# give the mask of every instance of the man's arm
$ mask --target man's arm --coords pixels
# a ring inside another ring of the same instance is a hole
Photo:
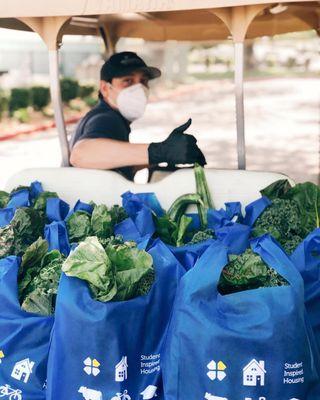
[[[117,140],[101,138],[95,138],[93,139],[84,139],[77,142],[72,149],[70,157],[70,162],[74,167],[98,169],[112,169],[127,166],[136,166],[146,164],[148,164],[148,144],[133,144]]]

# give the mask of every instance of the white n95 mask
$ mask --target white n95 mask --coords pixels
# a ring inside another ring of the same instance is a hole
[[[144,114],[145,110],[147,104],[149,91],[145,86],[140,83],[138,83],[122,90],[121,90],[116,99],[117,106],[120,112],[125,118],[131,122],[139,118]]]

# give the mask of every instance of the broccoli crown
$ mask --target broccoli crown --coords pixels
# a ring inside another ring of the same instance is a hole
[[[204,229],[206,230],[198,231],[193,235],[193,236],[189,243],[190,244],[194,244],[205,241],[206,240],[211,239],[215,237],[214,232],[212,229]]]
[[[254,253],[251,249],[247,249],[245,252],[237,256],[233,255],[229,256],[229,264],[224,268],[220,278],[219,287],[219,293],[226,294],[263,287],[282,286],[287,285],[287,281],[265,263],[258,254]]]
[[[274,199],[269,207],[260,215],[255,223],[252,235],[256,237],[269,232],[284,248],[290,254],[304,238],[303,230],[298,205],[295,200],[281,199]]]

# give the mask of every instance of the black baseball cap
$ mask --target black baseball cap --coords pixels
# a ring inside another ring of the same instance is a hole
[[[149,79],[153,79],[158,77],[161,75],[161,71],[155,67],[147,66],[145,62],[135,53],[126,51],[113,54],[103,65],[100,72],[100,79],[102,80],[109,81],[113,78],[124,76],[129,74],[135,71],[141,71],[145,72]]]

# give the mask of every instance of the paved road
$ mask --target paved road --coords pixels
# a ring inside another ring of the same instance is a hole
[[[267,170],[285,173],[297,181],[309,181],[317,182],[319,172],[320,102],[320,79],[266,79],[268,80],[250,81],[245,84],[246,139],[247,147],[247,168],[251,170]],[[190,132],[195,134],[207,158],[209,166],[215,168],[237,168],[233,84],[228,81],[212,81],[206,83],[202,82],[179,92],[164,100],[156,101],[149,105],[145,117],[133,124],[132,141],[139,142],[159,141],[165,138],[173,128],[186,121],[190,117],[194,118]],[[55,130],[23,136],[17,139],[0,143],[0,189],[4,186],[7,179],[12,173],[27,167],[58,166],[60,162],[59,147]]]

